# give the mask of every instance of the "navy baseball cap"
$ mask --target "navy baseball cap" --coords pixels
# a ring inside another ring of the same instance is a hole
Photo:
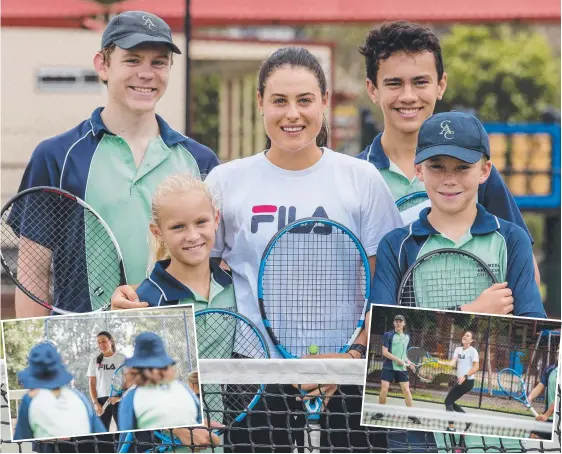
[[[430,117],[422,124],[418,137],[418,143],[416,151],[415,165],[433,157],[443,155],[453,157],[468,163],[476,163],[484,156],[490,157],[490,148],[488,136],[482,124],[475,116],[461,112],[452,111],[436,114]]]
[[[160,44],[167,44],[174,53],[181,54],[179,48],[173,43],[172,38],[171,30],[167,23],[157,16],[147,12],[139,11],[128,11],[115,16],[108,24],[103,34],[102,39],[101,48],[103,49],[111,44],[127,50],[139,45],[147,43]]]

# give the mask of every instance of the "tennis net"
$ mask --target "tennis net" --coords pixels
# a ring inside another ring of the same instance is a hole
[[[363,416],[363,423],[381,426],[403,428],[415,430],[425,430],[445,432],[452,432],[521,438],[530,438],[532,433],[551,434],[553,427],[553,423],[543,422],[537,422],[532,416],[524,417],[505,416],[500,413],[486,412],[470,412],[466,413],[454,412],[448,412],[443,409],[420,407],[415,402],[413,407],[408,407],[396,405],[382,405],[365,402]],[[548,440],[552,440],[549,435]]]
[[[423,432],[403,428],[394,430],[387,427],[361,427],[362,388],[366,365],[365,361],[348,359],[266,360],[204,360],[199,360],[204,414],[207,419],[225,424],[226,430],[220,435],[218,444],[197,447],[210,452],[444,452],[559,452],[560,428],[558,419],[555,424],[555,443],[515,440],[507,438],[472,436],[462,437],[450,434]],[[85,437],[63,441],[37,443],[33,445],[37,451],[50,452],[118,452],[124,445],[117,435]],[[127,442],[128,452],[192,452],[195,446],[180,446],[177,441],[163,441],[152,432],[137,432]],[[299,389],[291,384],[319,384],[325,386],[311,385],[310,390],[319,390],[326,397],[330,396],[326,407],[321,410],[319,419],[312,418],[304,408]],[[30,444],[10,443],[6,441],[3,425],[2,452],[28,452]]]

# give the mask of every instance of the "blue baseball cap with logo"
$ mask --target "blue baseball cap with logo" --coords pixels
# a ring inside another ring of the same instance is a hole
[[[179,48],[173,43],[172,38],[171,30],[167,23],[159,17],[147,12],[141,11],[128,11],[115,16],[108,24],[103,34],[102,39],[101,48],[103,49],[112,44],[126,50],[130,49],[139,45],[148,43],[155,44],[166,44],[174,53],[181,54]]]
[[[428,159],[441,155],[450,156],[471,164],[478,162],[484,156],[490,158],[490,148],[488,135],[480,121],[475,116],[461,112],[452,111],[436,114],[430,117],[422,124],[418,137],[418,143],[416,151],[415,164],[418,164]]]

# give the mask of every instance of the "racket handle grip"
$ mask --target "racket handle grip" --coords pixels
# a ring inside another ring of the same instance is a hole
[[[538,414],[536,410],[530,405],[528,407],[532,414],[536,417],[538,416]]]
[[[104,413],[110,402],[109,399],[104,403],[104,405],[102,407],[102,414]]]

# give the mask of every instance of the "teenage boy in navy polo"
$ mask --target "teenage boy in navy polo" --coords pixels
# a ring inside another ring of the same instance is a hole
[[[107,104],[95,110],[90,117],[71,130],[42,142],[37,146],[25,171],[19,190],[40,186],[51,186],[64,189],[81,198],[93,207],[107,223],[114,234],[122,252],[127,280],[134,283],[141,282],[146,276],[147,264],[149,255],[147,241],[152,193],[160,182],[169,175],[181,172],[189,172],[198,176],[205,176],[219,163],[216,155],[208,148],[174,130],[156,112],[156,105],[167,89],[174,54],[182,53],[173,42],[170,27],[159,17],[143,11],[129,11],[114,17],[109,23],[102,36],[101,49],[95,54],[93,63],[101,81],[106,85],[108,94]],[[47,310],[34,302],[21,292],[16,291],[16,312],[18,317],[26,317],[47,315]],[[83,271],[54,263],[55,271],[64,278],[72,279],[73,274]],[[50,260],[46,259],[37,264],[37,273],[49,273]],[[87,267],[87,256],[84,251],[83,265]]]
[[[432,115],[437,102],[445,96],[448,81],[439,40],[429,28],[405,21],[396,21],[374,28],[370,31],[360,52],[365,58],[367,92],[373,103],[381,108],[384,121],[384,131],[375,137],[372,143],[356,157],[368,161],[377,167],[388,186],[395,200],[411,193],[425,190],[427,184],[419,178],[414,165],[414,160],[420,127],[424,121]],[[518,225],[533,240],[514,200],[497,169],[492,165],[488,177],[477,186],[477,201],[491,214]],[[540,282],[538,267],[534,261],[535,279]]]
[[[408,334],[403,331],[406,325],[405,317],[401,315],[396,315],[393,322],[394,330],[384,333],[382,350],[384,359],[383,367],[381,373],[381,388],[379,398],[379,403],[385,405],[390,383],[398,382],[405,398],[405,402],[408,407],[412,407],[413,403],[412,396],[409,387],[408,369],[411,365],[406,355],[409,346],[410,338]],[[408,417],[413,422],[420,425],[420,420],[415,417]],[[379,419],[383,417],[383,413],[379,413],[374,416],[374,419]]]

